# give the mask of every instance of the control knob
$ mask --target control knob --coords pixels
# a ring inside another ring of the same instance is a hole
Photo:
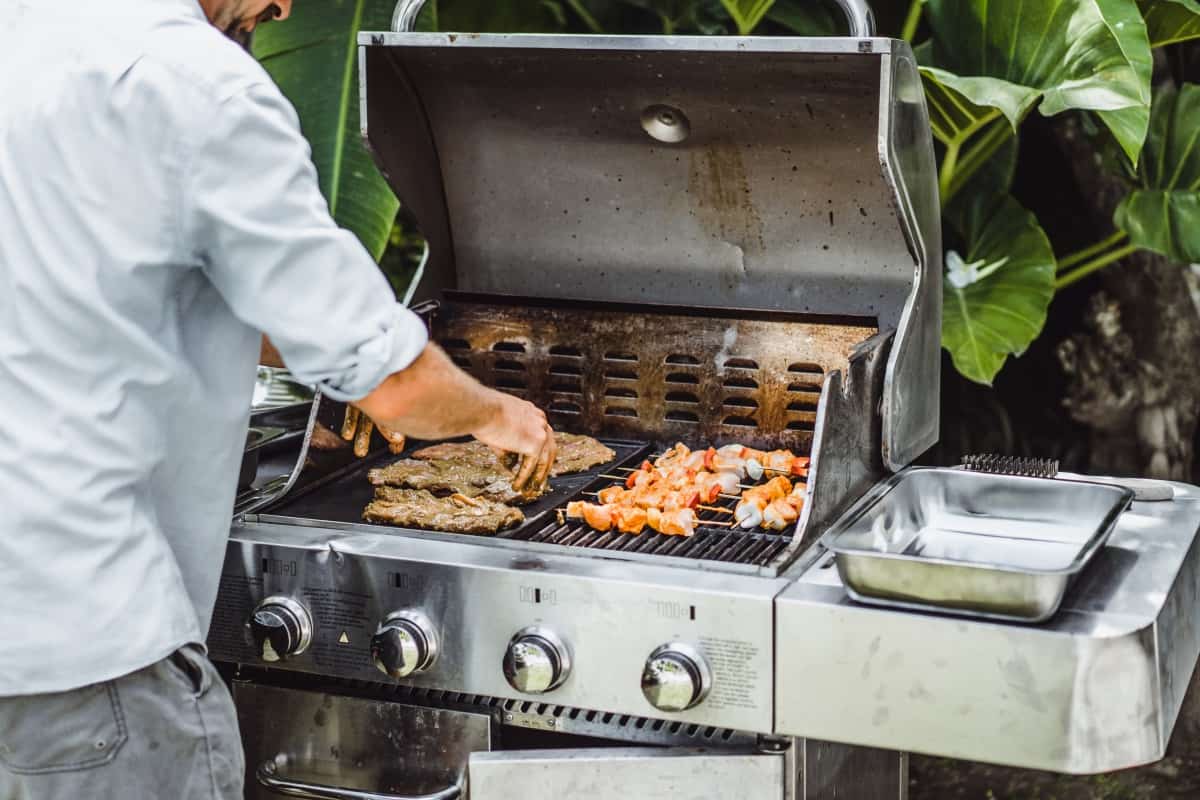
[[[371,641],[371,656],[376,668],[393,678],[400,679],[429,670],[437,659],[439,643],[436,632],[430,620],[422,613],[415,611],[403,611],[390,614],[380,625]]]
[[[263,661],[276,662],[303,653],[311,644],[313,627],[311,616],[303,605],[289,597],[281,596],[272,596],[261,602],[256,608],[248,624],[259,655]]]
[[[683,643],[671,643],[655,649],[646,662],[641,680],[642,691],[649,703],[658,710],[669,712],[679,712],[692,708],[704,700],[712,685],[711,672],[704,658],[695,648]]]
[[[539,627],[529,627],[517,632],[511,640],[503,661],[503,668],[506,679],[513,688],[520,692],[528,694],[540,694],[553,690],[562,684],[568,676],[571,668],[570,653],[564,642],[550,630]]]

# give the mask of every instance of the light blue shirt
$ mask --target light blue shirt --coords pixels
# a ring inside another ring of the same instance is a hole
[[[33,0],[0,0],[0,696],[58,691],[120,676],[163,658],[183,643],[204,641],[221,569],[255,375],[260,331],[267,332],[297,377],[340,399],[359,399],[417,358],[427,339],[421,320],[397,304],[387,282],[357,240],[332,222],[293,109],[254,60],[207,23],[196,0],[112,0],[64,4]]]

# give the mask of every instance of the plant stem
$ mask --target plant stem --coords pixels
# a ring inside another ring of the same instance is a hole
[[[597,34],[603,33],[602,27],[593,15],[584,6],[580,0],[567,0],[567,4],[576,14],[590,31]]]
[[[1128,237],[1124,231],[1117,231],[1105,239],[1093,245],[1070,254],[1059,260],[1057,269],[1061,272],[1120,244]]]
[[[921,17],[925,0],[912,0],[909,10],[902,28],[901,38],[911,43],[912,40],[916,33]]]
[[[950,191],[949,187],[955,173],[961,142],[957,142],[947,145],[945,155],[939,173],[939,190],[943,208],[945,207]]]
[[[942,200],[944,206],[999,149],[1013,132],[1006,119],[1001,118],[994,121],[991,127],[978,137],[959,163],[956,173],[943,195]]]
[[[1055,289],[1060,290],[1075,283],[1094,272],[1134,252],[1139,248],[1131,243],[1120,248],[1086,262],[1058,277],[1055,282]]]

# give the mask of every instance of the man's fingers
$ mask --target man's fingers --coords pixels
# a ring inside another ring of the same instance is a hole
[[[529,456],[522,456],[518,472],[512,483],[514,489],[518,491],[524,491],[534,474],[537,466],[537,458]]]
[[[347,441],[353,441],[360,415],[359,409],[352,405],[347,405],[341,433],[342,438]]]
[[[394,454],[398,454],[402,453],[406,445],[406,439],[405,435],[397,431],[392,430],[382,425],[376,424],[376,428],[383,436],[387,440],[389,449]]]
[[[355,437],[354,444],[354,452],[357,457],[362,458],[369,454],[371,438],[374,428],[374,423],[368,416],[362,415],[359,421],[358,431]]]
[[[548,480],[556,458],[557,444],[550,426],[546,423],[546,441],[539,458],[537,471],[535,477],[538,486],[544,486]]]

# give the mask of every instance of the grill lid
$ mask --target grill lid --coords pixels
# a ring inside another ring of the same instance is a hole
[[[885,463],[898,470],[936,441],[940,318],[940,231],[933,155],[920,80],[906,42],[873,38],[619,37],[476,34],[363,33],[363,129],[393,188],[418,218],[431,246],[423,288],[542,297],[875,317],[881,330],[895,332],[884,389],[882,450]]]

